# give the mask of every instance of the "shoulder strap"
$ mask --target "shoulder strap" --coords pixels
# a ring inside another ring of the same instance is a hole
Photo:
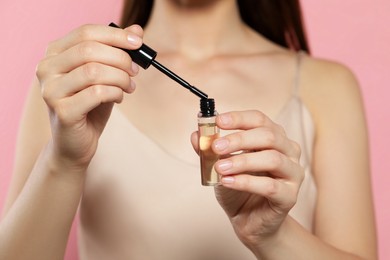
[[[295,97],[299,97],[299,96],[300,76],[302,60],[305,53],[304,51],[298,51],[296,54],[296,66],[294,79],[293,92],[293,96]]]

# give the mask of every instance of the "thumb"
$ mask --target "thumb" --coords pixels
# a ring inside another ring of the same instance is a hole
[[[199,141],[199,135],[198,131],[196,131],[191,134],[191,143],[195,152],[198,154],[199,154],[199,144],[198,139]]]
[[[140,26],[136,24],[130,26],[125,28],[124,30],[135,34],[141,38],[143,37],[144,33],[143,28]]]

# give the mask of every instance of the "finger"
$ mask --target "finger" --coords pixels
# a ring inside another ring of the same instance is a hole
[[[278,125],[274,123],[263,113],[259,111],[255,110],[249,110],[247,111],[235,111],[221,114],[217,116],[216,121],[217,124],[221,129],[230,130],[238,129],[245,130],[263,126],[271,128],[275,128],[275,130],[281,131],[282,129]]]
[[[76,45],[57,55],[44,60],[40,64],[38,69],[42,74],[56,74],[67,73],[84,64],[92,62],[100,63],[115,67],[127,72],[131,76],[135,76],[138,72],[138,68],[132,66],[132,59],[125,51],[98,42],[90,41],[86,41]]]
[[[139,27],[135,30],[138,34],[134,33],[133,30],[124,30],[120,28],[116,28],[108,26],[102,25],[84,25],[72,31],[72,32],[65,37],[51,43],[47,49],[46,53],[48,57],[49,56],[56,55],[82,42],[87,41],[96,41],[108,45],[126,49],[137,49],[142,45],[142,40],[139,35]]]
[[[236,190],[241,191],[247,192],[253,194],[259,195],[266,198],[270,201],[271,205],[274,205],[285,210],[288,210],[292,208],[296,202],[297,196],[299,190],[299,186],[288,183],[275,179],[265,176],[241,175],[232,175],[230,176],[223,176],[221,179],[221,184],[225,187]]]
[[[215,168],[218,173],[222,175],[228,175],[244,173],[253,173],[256,175],[262,173],[266,173],[274,178],[278,178],[296,182],[299,183],[303,181],[304,174],[302,169],[299,165],[288,158],[284,155],[274,150],[267,150],[265,151],[250,153],[244,153],[232,156],[228,158],[217,161],[215,165]]]
[[[129,93],[134,91],[133,86],[131,83],[131,79],[128,74],[123,71],[110,66],[92,62],[77,68],[70,73],[68,73],[62,77],[61,82],[57,87],[57,92],[59,93],[63,92],[63,96],[68,96],[73,94],[89,86],[96,85],[109,85],[118,87],[125,92]]]
[[[83,90],[72,96],[72,97],[61,100],[54,108],[55,111],[58,116],[63,124],[71,124],[82,119],[91,111],[95,108],[102,104],[111,103],[120,103],[123,98],[123,91],[119,88],[114,86],[94,85]]]
[[[135,86],[128,74],[121,70],[112,67],[97,63],[89,63],[77,68],[73,71],[64,75],[63,77],[57,79],[57,82],[52,84],[51,90],[48,90],[50,94],[51,98],[56,99],[65,97],[70,96],[90,86],[95,85],[108,85],[115,86],[119,88],[123,91],[127,93],[133,92]]]
[[[127,31],[131,32],[137,35],[141,38],[143,38],[144,32],[141,26],[137,24],[135,24],[125,28],[124,30]]]
[[[246,150],[253,150],[258,151],[267,149],[271,149],[276,150],[294,159],[298,160],[300,155],[300,151],[299,146],[287,138],[285,134],[280,131],[276,131],[271,128],[267,127],[258,127],[246,131],[242,131],[233,133],[220,138],[213,142],[213,150],[218,154],[227,154],[239,151]]]
[[[198,154],[199,154],[199,135],[198,131],[196,131],[191,134],[191,143],[195,152]]]

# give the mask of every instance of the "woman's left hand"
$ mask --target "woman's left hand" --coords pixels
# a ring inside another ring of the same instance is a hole
[[[215,169],[221,176],[221,185],[215,186],[216,198],[227,214],[239,239],[252,251],[257,251],[269,241],[277,237],[278,232],[291,208],[295,205],[300,187],[304,177],[304,169],[299,165],[300,149],[298,144],[288,139],[283,128],[275,123],[262,113],[258,111],[245,111],[241,112],[232,112],[219,115],[216,120],[218,127],[227,130],[240,130],[215,140],[213,144],[213,151],[223,157],[215,165]],[[197,135],[193,133],[192,140],[193,146],[197,151]]]

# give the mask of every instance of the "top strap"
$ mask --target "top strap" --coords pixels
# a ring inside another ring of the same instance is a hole
[[[301,50],[296,53],[296,67],[294,79],[293,92],[293,96],[295,97],[299,97],[300,78],[301,66],[303,58],[303,57],[305,54],[305,52]]]

